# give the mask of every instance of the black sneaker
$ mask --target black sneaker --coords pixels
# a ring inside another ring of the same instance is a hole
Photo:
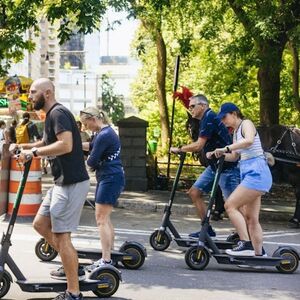
[[[227,249],[225,252],[230,255],[237,256],[255,256],[255,252],[253,247],[251,243],[251,241],[242,241],[242,240],[238,242],[237,246],[232,249]]]
[[[210,237],[216,237],[216,233],[213,229],[211,225],[209,225],[208,229],[208,233]],[[200,232],[202,231],[199,231],[189,234],[189,237],[194,238],[199,238]]]
[[[267,257],[268,256],[263,246],[262,249],[262,254],[260,255],[255,255],[258,256]]]
[[[51,278],[61,280],[67,280],[63,265],[56,270],[51,271],[50,274]],[[79,266],[78,271],[78,280],[81,281],[85,279],[85,271],[83,267],[81,266]]]
[[[55,297],[53,300],[81,300],[83,299],[83,295],[81,293],[77,296],[72,295],[70,292],[66,291],[62,293]]]
[[[288,222],[288,226],[291,228],[300,228],[300,221],[296,218],[291,218]]]

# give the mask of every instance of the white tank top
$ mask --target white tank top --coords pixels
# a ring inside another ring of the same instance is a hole
[[[262,148],[260,138],[258,132],[256,131],[253,144],[251,144],[248,148],[240,149],[236,150],[236,152],[240,153],[240,160],[245,160],[256,157],[263,156],[264,156],[264,152]],[[243,120],[238,128],[234,133],[233,141],[236,142],[240,140],[244,139],[244,137],[242,133],[242,126]]]

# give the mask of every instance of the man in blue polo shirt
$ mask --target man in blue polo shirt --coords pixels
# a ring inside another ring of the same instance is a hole
[[[208,100],[204,95],[198,94],[190,98],[189,107],[192,117],[199,120],[200,124],[199,129],[199,135],[198,140],[190,144],[179,147],[171,147],[170,151],[174,153],[183,152],[198,152],[203,150],[205,154],[212,151],[217,148],[232,144],[232,139],[226,127],[212,110],[210,109]],[[208,166],[202,174],[198,178],[191,188],[189,189],[188,194],[195,206],[199,217],[203,220],[206,213],[206,206],[204,202],[204,193],[208,193],[211,191],[215,175],[215,165],[212,159],[208,159]],[[224,162],[223,172],[221,173],[219,184],[221,188],[225,201],[237,186],[240,179],[239,170],[236,162]],[[216,234],[210,225],[208,232],[211,236],[216,236]],[[200,231],[188,235],[191,237],[198,238]]]

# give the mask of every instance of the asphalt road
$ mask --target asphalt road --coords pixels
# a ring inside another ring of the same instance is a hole
[[[188,268],[184,260],[183,248],[179,248],[173,241],[170,248],[163,252],[154,251],[149,244],[149,237],[153,230],[160,225],[161,218],[160,214],[132,213],[127,210],[117,209],[113,214],[113,220],[116,230],[116,249],[126,240],[133,240],[141,243],[147,248],[148,256],[142,268],[138,270],[130,270],[120,267],[123,279],[117,292],[111,299],[116,300],[151,300],[155,299],[172,300],[178,299],[186,300],[195,299],[216,300],[220,299],[224,300],[243,299],[247,300],[262,299],[300,299],[300,268],[292,275],[281,274],[274,268],[269,268],[262,270],[245,270],[234,266],[220,265],[212,258],[205,271],[195,271]],[[25,276],[32,278],[48,277],[50,271],[58,267],[60,262],[58,257],[51,263],[40,262],[34,253],[34,246],[39,237],[33,230],[30,223],[19,223],[15,226],[12,241],[13,245],[10,252]],[[288,229],[285,224],[273,223],[263,224],[264,232],[264,246],[270,256],[279,245],[288,244],[294,246],[300,254],[300,229]],[[86,207],[83,212],[79,230],[73,237],[74,244],[79,247],[96,248],[100,245],[94,219],[94,213],[91,208]],[[52,299],[57,294],[29,293],[22,292],[17,284],[13,283],[10,290],[4,299]],[[186,234],[197,229],[199,224],[198,220],[191,217],[176,216],[172,219],[179,232]],[[233,230],[228,220],[213,223],[220,238],[225,237]],[[85,299],[97,299],[92,292],[84,293]],[[0,229],[4,232],[8,223],[0,222]],[[88,263],[88,261],[81,260],[82,263]]]

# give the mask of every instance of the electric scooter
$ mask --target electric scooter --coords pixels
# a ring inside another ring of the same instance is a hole
[[[219,264],[244,265],[265,267],[270,266],[276,267],[279,272],[284,273],[292,273],[297,270],[299,262],[299,254],[295,249],[289,246],[280,246],[275,251],[272,256],[239,256],[229,255],[223,252],[208,234],[208,229],[211,212],[216,196],[216,192],[222,169],[225,156],[222,156],[218,161],[218,165],[207,209],[206,217],[203,222],[197,245],[194,245],[188,249],[185,255],[185,262],[191,269],[198,270],[204,270],[208,264],[211,256],[215,258]]]
[[[111,251],[111,257],[115,266],[117,266],[120,261],[124,267],[131,270],[138,269],[144,264],[145,258],[147,254],[146,248],[141,244],[137,242],[133,241],[125,241],[120,247],[118,251]],[[37,243],[35,247],[35,253],[40,260],[45,261],[51,261],[57,257],[58,253],[43,237]],[[79,258],[85,259],[98,260],[102,257],[102,252],[97,249],[90,249],[77,248],[76,250]],[[95,211],[95,207],[93,203],[87,199],[86,201]]]
[[[7,265],[16,278],[16,282],[24,292],[64,292],[67,288],[67,281],[43,280],[29,280],[25,277],[12,258],[9,253],[9,249],[11,245],[11,238],[16,220],[23,193],[27,179],[32,159],[29,159],[24,165],[23,175],[20,182],[13,209],[9,222],[6,234],[3,233],[3,236],[1,241],[0,258],[0,298],[4,297],[8,292],[13,281],[11,274],[5,269],[5,265]],[[111,297],[118,289],[121,278],[121,274],[119,270],[112,266],[107,266],[103,267],[98,267],[91,272],[86,280],[80,282],[80,291],[91,291],[99,297]]]
[[[174,241],[176,242],[178,246],[185,247],[190,247],[197,244],[197,239],[193,238],[183,238],[178,232],[174,226],[170,219],[172,207],[174,200],[176,191],[180,177],[186,155],[186,152],[180,152],[179,157],[180,161],[177,170],[171,191],[171,194],[168,203],[165,207],[164,212],[162,219],[162,223],[159,229],[156,229],[151,235],[149,239],[150,244],[154,250],[161,251],[166,250],[169,246],[172,240],[171,232],[174,237]],[[216,240],[215,242],[220,249],[231,249],[236,244],[239,239],[238,235],[234,234],[229,236],[226,240]]]
[[[118,251],[111,251],[111,257],[114,265],[117,266],[120,261],[125,268],[133,270],[138,269],[144,264],[145,258],[147,255],[146,248],[138,242],[132,241],[125,241],[121,246]],[[57,257],[58,253],[43,237],[37,243],[35,247],[35,252],[38,258],[44,261],[51,261]],[[85,259],[98,260],[102,257],[102,252],[97,249],[90,249],[76,248],[77,253],[79,258]]]

